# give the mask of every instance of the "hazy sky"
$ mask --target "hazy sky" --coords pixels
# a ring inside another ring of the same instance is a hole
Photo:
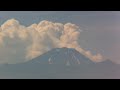
[[[79,26],[83,31],[80,36],[80,42],[81,47],[82,47],[91,51],[94,53],[99,52],[105,57],[110,59],[114,61],[118,61],[120,64],[120,54],[119,56],[120,50],[120,16],[120,12],[112,11],[75,11],[18,11],[0,11],[0,25],[4,23],[7,20],[13,18],[17,19],[21,24],[28,26],[34,23],[38,23],[42,20],[46,20],[54,22],[66,23],[70,22],[75,24]]]

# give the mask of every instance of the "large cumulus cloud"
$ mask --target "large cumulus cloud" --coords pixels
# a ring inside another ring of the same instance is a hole
[[[90,51],[87,51],[80,47],[79,39],[80,37],[80,29],[77,25],[69,23],[64,24],[60,23],[57,23],[49,21],[44,20],[37,24],[33,24],[27,27],[23,25],[20,25],[20,24],[17,20],[13,19],[11,19],[7,21],[2,25],[1,24],[0,31],[0,53],[2,53],[2,51],[6,51],[6,52],[8,51],[2,48],[7,48],[11,49],[11,52],[10,54],[8,54],[5,56],[5,53],[0,60],[0,63],[14,63],[26,61],[31,60],[36,57],[54,48],[63,48],[61,47],[73,48],[80,52],[82,54],[94,61],[97,62],[101,61],[102,59],[102,58],[101,54],[93,55],[92,54]],[[23,59],[15,62],[15,60],[11,59],[6,60],[4,57],[10,57],[12,52],[13,53],[13,57],[17,56],[17,54],[19,54],[18,56],[22,57]]]

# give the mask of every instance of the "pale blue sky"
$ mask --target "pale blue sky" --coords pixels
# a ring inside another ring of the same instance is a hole
[[[32,24],[34,23],[38,23],[42,20],[49,20],[55,22],[67,23],[70,22],[75,24],[79,26],[83,31],[81,34],[80,38],[81,46],[82,47],[86,49],[90,50],[94,53],[96,52],[100,52],[103,56],[108,58],[114,61],[119,61],[120,64],[120,54],[119,56],[120,50],[120,12],[116,11],[0,11],[0,25],[6,21],[7,20],[13,18],[17,19],[20,23],[27,26]]]

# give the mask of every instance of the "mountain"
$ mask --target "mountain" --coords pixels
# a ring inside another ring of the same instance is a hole
[[[47,64],[56,64],[61,65],[59,64],[65,65],[69,65],[67,66],[72,65],[77,65],[81,64],[82,65],[87,64],[91,64],[95,63],[93,62],[89,59],[83,55],[79,53],[79,52],[74,49],[70,48],[56,48],[52,50],[34,59],[26,63],[32,63]]]
[[[120,78],[120,65],[118,65],[114,63],[109,60],[104,61],[99,63],[95,63],[91,61],[91,60],[80,53],[74,49],[70,48],[57,48],[53,49],[44,54],[39,56],[40,57],[35,58],[32,60],[27,62],[16,64],[7,64],[0,67],[0,78],[38,78],[46,78],[51,79],[59,78],[57,79],[63,78],[67,79],[68,78],[73,79],[86,78],[84,79],[90,78],[94,79],[95,78],[99,78],[97,79],[104,78]]]

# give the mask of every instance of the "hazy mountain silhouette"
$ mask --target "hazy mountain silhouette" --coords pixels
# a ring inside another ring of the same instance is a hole
[[[14,64],[7,64],[0,67],[0,78],[70,78],[72,79],[77,78],[75,79],[84,78],[120,78],[120,65],[118,65],[114,63],[109,60],[104,61],[99,63],[95,63],[88,58],[81,54],[77,51],[75,49],[69,48],[56,48],[52,50],[30,61],[24,63]]]
[[[59,64],[68,65],[73,65],[82,64],[80,65],[87,64],[91,64],[95,62],[93,62],[83,55],[79,53],[79,52],[74,49],[70,48],[69,49],[67,48],[58,48],[54,49],[36,58],[26,63],[37,63],[41,64],[39,63],[44,64],[56,64],[61,65]]]

